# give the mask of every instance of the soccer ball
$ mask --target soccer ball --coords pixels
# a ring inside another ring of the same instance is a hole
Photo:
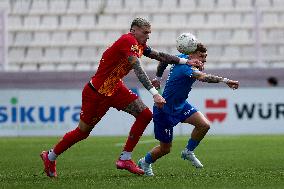
[[[196,50],[198,41],[196,37],[193,34],[189,33],[184,33],[180,35],[176,40],[176,45],[177,49],[180,53],[187,54],[194,52]]]

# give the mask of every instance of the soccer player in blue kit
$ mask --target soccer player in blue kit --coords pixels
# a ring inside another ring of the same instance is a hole
[[[153,117],[155,138],[160,141],[159,145],[155,147],[142,158],[138,162],[138,166],[145,171],[145,175],[150,176],[154,175],[151,164],[155,162],[156,160],[169,153],[172,145],[173,135],[173,127],[181,122],[190,124],[195,127],[192,132],[185,149],[181,152],[181,156],[184,160],[188,160],[194,167],[199,168],[203,167],[202,163],[198,160],[193,151],[204,137],[210,128],[210,123],[204,115],[189,103],[186,100],[194,82],[197,80],[210,83],[217,83],[222,82],[232,89],[237,89],[239,85],[238,81],[234,81],[229,79],[209,74],[202,72],[203,68],[197,68],[190,65],[173,65],[170,70],[162,96],[166,99],[166,103],[161,109],[154,105],[153,110]],[[202,43],[198,43],[196,50],[188,55],[184,54],[178,56],[187,59],[196,59],[204,63],[206,62],[207,53],[207,49]],[[160,62],[157,71],[156,76],[160,78],[167,66],[167,64]]]

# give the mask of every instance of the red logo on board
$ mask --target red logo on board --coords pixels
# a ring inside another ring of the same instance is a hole
[[[214,122],[214,121],[223,122],[225,120],[227,113],[223,111],[227,108],[227,100],[225,99],[220,99],[216,101],[215,101],[212,99],[206,99],[205,104],[205,106],[209,111],[213,109],[218,109],[218,112],[214,111],[215,112],[208,112],[206,113],[206,117],[207,117],[209,121]],[[220,108],[220,112],[219,110]]]

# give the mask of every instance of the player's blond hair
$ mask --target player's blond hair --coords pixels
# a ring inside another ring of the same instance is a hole
[[[151,27],[151,25],[149,21],[144,18],[138,17],[134,19],[131,24],[131,28],[130,28],[131,30],[133,26],[136,26],[140,28],[143,27]]]

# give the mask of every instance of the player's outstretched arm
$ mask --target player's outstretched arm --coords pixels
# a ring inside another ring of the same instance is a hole
[[[176,56],[161,52],[157,51],[158,50],[151,49],[151,52],[148,54],[146,56],[152,59],[154,59],[167,64],[187,64],[198,67],[202,67],[205,65],[202,62],[196,59],[190,60],[183,58],[176,57]]]
[[[193,72],[193,77],[200,81],[210,83],[217,83],[222,82],[224,83],[229,87],[233,89],[237,89],[239,86],[239,82],[237,81],[232,80],[218,76],[204,73],[200,71],[197,70]]]
[[[128,59],[129,63],[133,66],[134,71],[139,80],[146,89],[153,95],[154,101],[157,106],[161,108],[166,102],[165,100],[158,92],[152,84],[149,78],[146,73],[141,66],[140,60],[136,57],[134,56],[130,56]]]
[[[162,76],[164,72],[168,65],[167,63],[159,62],[157,67],[156,76],[152,81],[151,80],[153,86],[157,89],[160,89],[162,78]]]

